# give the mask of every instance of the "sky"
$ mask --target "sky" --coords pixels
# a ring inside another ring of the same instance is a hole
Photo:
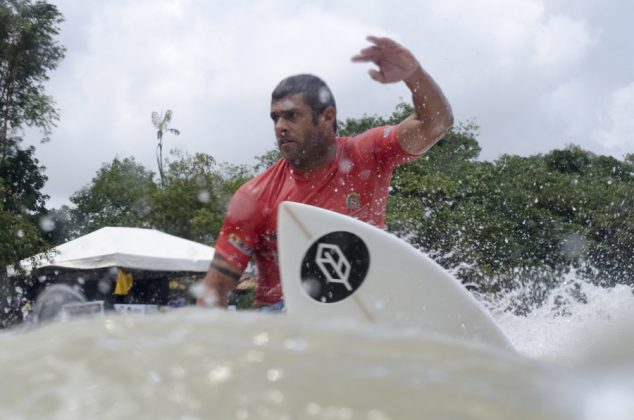
[[[336,96],[338,119],[390,114],[399,102],[411,100],[404,83],[381,85],[367,76],[372,64],[350,62],[350,58],[368,44],[366,35],[389,36],[409,49],[440,86],[451,103],[457,123],[474,122],[479,126],[480,159],[493,160],[504,154],[530,156],[575,144],[593,152],[623,158],[626,153],[634,153],[634,51],[630,42],[634,37],[634,3],[629,0],[376,0],[304,1],[292,0],[214,1],[194,0],[51,0],[65,17],[59,39],[68,52],[45,86],[55,99],[61,117],[48,143],[40,144],[38,134],[29,130],[25,142],[37,146],[37,156],[49,179],[43,191],[50,196],[48,208],[69,204],[69,197],[89,183],[101,166],[117,158],[131,157],[156,173],[156,132],[151,122],[152,111],[173,110],[172,127],[180,130],[180,136],[165,134],[164,149],[208,153],[219,162],[254,164],[255,157],[276,147],[270,114],[270,92],[284,76],[308,72],[324,78]]]

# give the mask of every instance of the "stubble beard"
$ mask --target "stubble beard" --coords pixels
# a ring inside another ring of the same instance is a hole
[[[282,146],[281,144],[279,148],[282,155],[291,165],[295,170],[305,172],[319,168],[327,161],[331,153],[331,145],[323,132],[316,127],[307,132],[303,142],[296,144],[296,150],[292,153],[284,153]]]

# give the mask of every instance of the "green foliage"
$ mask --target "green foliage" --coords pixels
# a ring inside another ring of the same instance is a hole
[[[213,243],[221,227],[230,193],[226,188],[223,177],[219,174],[214,157],[202,153],[198,153],[192,156],[178,152],[173,152],[174,160],[168,163],[164,187],[156,190],[150,197],[152,212],[151,220],[153,226],[165,232],[204,243]]]
[[[413,107],[406,103],[401,103],[396,106],[396,110],[391,115],[386,118],[381,116],[369,116],[365,115],[358,119],[349,118],[344,121],[338,121],[337,126],[337,135],[343,137],[349,137],[357,135],[371,128],[386,125],[396,125],[413,113]]]
[[[77,229],[76,234],[82,235],[107,226],[150,227],[151,204],[150,199],[151,195],[157,188],[153,180],[153,173],[147,170],[132,158],[127,158],[120,160],[115,158],[111,164],[102,166],[89,185],[83,188],[70,197],[70,201],[76,206],[71,211],[73,222]]]
[[[15,266],[20,260],[44,251],[46,247],[40,228],[40,217],[47,212],[44,206],[47,198],[41,191],[47,178],[35,155],[35,147],[20,148],[21,132],[25,127],[37,127],[46,141],[58,118],[53,99],[45,93],[44,83],[48,78],[48,73],[55,68],[64,56],[64,49],[56,39],[62,18],[56,7],[44,1],[16,0],[0,1],[0,310],[4,309],[1,304],[16,293],[7,277],[5,268],[10,265]],[[0,318],[5,317],[2,311]]]
[[[45,212],[44,202],[47,197],[40,192],[47,178],[42,173],[43,169],[33,155],[34,151],[33,147],[23,150],[14,145],[10,150],[4,160],[0,161],[0,268],[0,296],[10,292],[6,289],[7,283],[2,281],[5,277],[6,272],[4,268],[10,265],[14,265],[23,259],[41,252],[47,247],[38,227],[40,216]]]
[[[55,68],[64,55],[64,48],[55,40],[62,17],[55,7],[43,1],[35,2],[24,0],[10,0],[0,3],[0,198],[3,211],[11,212],[17,215],[26,214],[32,215],[43,211],[46,197],[40,191],[46,180],[43,170],[34,156],[35,148],[20,149],[19,144],[21,138],[15,134],[26,126],[37,126],[47,135],[57,118],[52,99],[45,95],[43,83],[48,79],[48,72]]]
[[[212,156],[202,153],[192,155],[172,150],[172,159],[168,159],[162,186],[154,180],[154,174],[132,158],[114,159],[112,163],[103,165],[89,184],[73,195],[70,200],[76,206],[68,211],[58,210],[51,212],[50,216],[62,230],[55,234],[61,237],[73,238],[107,226],[120,226],[154,228],[174,235],[212,245],[220,230],[231,195],[240,185],[253,176],[251,168],[238,165],[218,165]],[[70,222],[65,214],[70,212]]]
[[[56,7],[44,1],[16,0],[9,0],[0,3],[0,144],[3,154],[7,151],[11,133],[22,128],[26,125],[40,128],[46,138],[58,117],[52,97],[45,95],[43,83],[48,79],[48,72],[54,69],[64,56],[65,50],[56,39],[59,31],[59,25],[63,19]]]
[[[40,218],[40,225],[42,228],[43,237],[47,244],[54,247],[74,239],[77,233],[74,225],[72,219],[71,209],[65,205],[58,209],[47,210]]]
[[[228,206],[228,202],[235,191],[246,182],[251,179],[258,170],[259,170],[260,166],[256,165],[252,168],[246,165],[238,165],[226,163],[222,163],[219,168],[219,173],[223,180],[223,191],[229,195],[226,198],[225,207]]]
[[[3,303],[14,298],[16,292],[6,272],[8,266],[18,269],[17,263],[21,260],[40,253],[46,249],[46,244],[38,228],[39,222],[39,217],[43,212],[44,201],[46,197],[40,191],[46,179],[38,162],[33,156],[33,148],[22,150],[16,147],[12,147],[6,158],[0,162],[0,310],[3,310]],[[0,328],[6,320],[4,313],[0,313]]]
[[[258,156],[254,157],[258,163],[254,167],[255,172],[258,173],[266,169],[272,165],[282,157],[280,150],[276,148],[263,153],[265,154]]]
[[[43,212],[44,210],[45,201],[48,197],[41,192],[47,178],[43,173],[44,168],[40,166],[38,160],[34,157],[35,149],[33,146],[23,149],[20,148],[16,145],[9,147],[5,155],[4,159],[0,160],[0,199],[1,207],[7,211],[19,213],[24,212],[31,214]]]
[[[239,295],[236,304],[236,308],[239,310],[253,310],[253,305],[255,301],[255,289],[250,289],[245,291]]]
[[[433,256],[440,263],[453,271],[465,282],[484,292],[493,293],[521,286],[541,284],[536,290],[548,290],[569,270],[576,269],[600,284],[634,283],[634,165],[610,157],[598,156],[574,146],[547,154],[525,157],[503,155],[493,163],[475,161],[478,149],[473,128],[463,126],[453,130],[421,160],[398,169],[394,177],[388,218],[390,229],[407,234],[410,241]]]

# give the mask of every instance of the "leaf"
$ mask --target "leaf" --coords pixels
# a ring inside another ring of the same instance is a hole
[[[151,116],[152,120],[152,123],[155,128],[159,129],[161,124],[161,119],[160,115],[156,112],[152,112]]]

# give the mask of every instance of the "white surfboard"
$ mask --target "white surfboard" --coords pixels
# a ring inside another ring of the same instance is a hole
[[[511,348],[510,342],[481,304],[459,282],[436,263],[402,240],[382,230],[344,215],[299,203],[285,202],[279,206],[278,225],[278,244],[282,284],[287,314],[313,317],[317,319],[336,318],[360,320],[376,324],[421,328],[426,331],[481,342],[500,347]]]

